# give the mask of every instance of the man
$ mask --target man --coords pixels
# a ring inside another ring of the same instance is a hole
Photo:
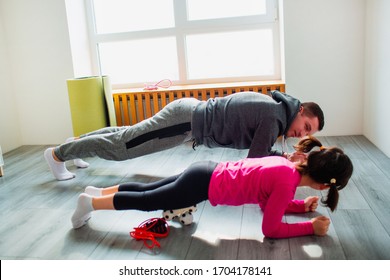
[[[226,147],[240,149],[249,149],[248,157],[259,157],[271,155],[280,155],[288,158],[292,156],[278,151],[271,150],[278,137],[301,137],[312,134],[322,129],[324,125],[324,116],[320,107],[314,102],[301,103],[298,99],[278,91],[273,91],[268,95],[252,92],[242,92],[223,97],[212,98],[206,101],[200,101],[194,98],[181,98],[170,103],[152,117],[132,126],[122,127],[107,127],[81,136],[76,141],[69,141],[54,148],[49,148],[45,151],[44,155],[54,176],[59,180],[72,179],[75,175],[66,169],[65,161],[73,159],[78,167],[87,167],[88,164],[79,158],[97,156],[104,159],[119,161],[130,159],[174,147],[188,141],[193,141],[193,147],[203,144],[208,147]]]

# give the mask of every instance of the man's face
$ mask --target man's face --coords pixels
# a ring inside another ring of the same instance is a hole
[[[319,127],[319,121],[317,117],[310,118],[307,116],[303,114],[304,109],[305,108],[301,107],[296,117],[292,123],[288,131],[286,136],[289,137],[295,137],[300,138],[309,135],[311,135],[318,131]]]

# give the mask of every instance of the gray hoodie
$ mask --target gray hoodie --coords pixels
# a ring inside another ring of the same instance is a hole
[[[284,93],[277,91],[272,91],[269,95],[253,92],[240,92],[224,97],[219,97],[200,102],[194,110],[192,118],[192,134],[196,144],[203,144],[209,147],[224,147],[240,149],[249,149],[248,157],[259,157],[271,155],[281,155],[281,152],[271,150],[278,137],[286,134],[297,114],[301,105],[300,101]]]

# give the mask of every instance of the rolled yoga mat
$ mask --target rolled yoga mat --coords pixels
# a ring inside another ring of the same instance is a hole
[[[110,126],[117,126],[115,111],[113,100],[112,92],[112,88],[110,80],[111,79],[107,76],[103,76],[102,79],[104,95],[105,95],[106,106],[107,106],[108,119]]]
[[[69,97],[72,120],[73,132],[76,137],[81,135],[107,126],[108,125],[107,116],[107,111],[102,78],[101,76],[93,76],[95,77],[90,77],[70,79],[67,80],[68,92]]]

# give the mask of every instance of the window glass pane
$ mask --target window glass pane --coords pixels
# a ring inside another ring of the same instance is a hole
[[[210,34],[190,35],[186,37],[186,42],[188,62],[188,77],[191,79],[234,77],[269,75],[274,75],[274,58],[273,35],[271,29],[249,31],[218,33]]]
[[[103,43],[99,44],[100,61],[101,65],[102,75],[110,75],[113,84],[149,82],[155,82],[167,78],[173,80],[179,80],[176,43],[175,37],[165,38],[149,39],[109,43]]]
[[[211,19],[220,18],[243,16],[263,14],[267,13],[266,12],[266,0],[187,0],[188,6],[188,16],[189,20]]]
[[[146,30],[155,29],[174,27],[174,19],[173,0],[108,0],[94,0],[94,10],[97,34],[121,32]]]

